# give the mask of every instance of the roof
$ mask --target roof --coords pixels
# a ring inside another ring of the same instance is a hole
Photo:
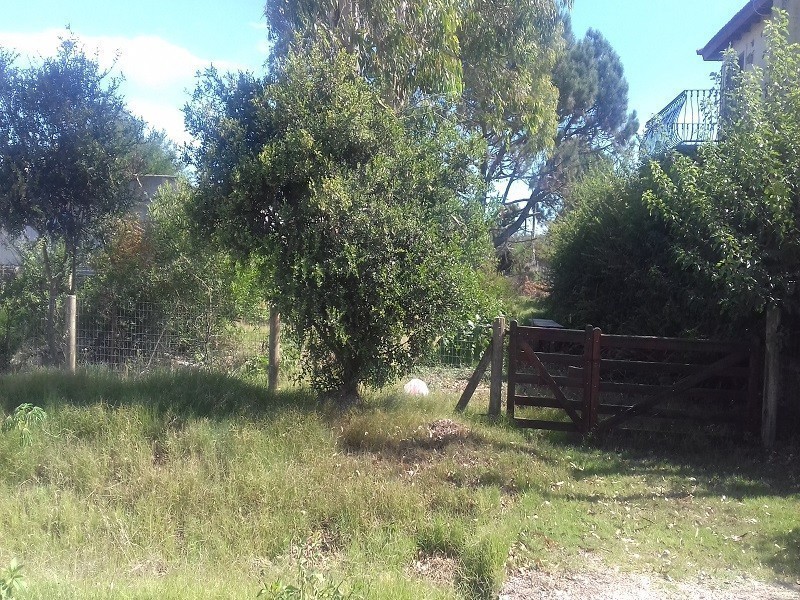
[[[771,9],[773,5],[773,0],[749,0],[745,6],[702,48],[697,50],[697,54],[701,55],[705,61],[717,61],[722,60],[722,53],[734,42],[751,28],[754,24],[766,19],[771,13]]]

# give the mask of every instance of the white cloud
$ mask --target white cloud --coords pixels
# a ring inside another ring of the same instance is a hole
[[[172,141],[180,145],[191,140],[185,130],[183,113],[181,108],[143,98],[129,98],[128,105],[132,113],[140,117],[155,128],[164,130]]]
[[[74,32],[89,53],[96,53],[100,64],[103,68],[109,68],[116,62],[114,72],[125,76],[124,92],[128,95],[128,102],[132,111],[142,117],[155,128],[165,130],[175,142],[184,142],[187,138],[183,125],[183,118],[180,108],[185,98],[184,92],[194,87],[194,77],[196,73],[212,64],[212,60],[197,56],[187,49],[154,35],[141,35],[132,37],[112,36],[87,36]],[[14,50],[23,56],[34,59],[55,55],[60,39],[68,36],[66,29],[49,29],[35,33],[0,32],[0,45]],[[224,60],[214,60],[213,64],[223,71],[243,69],[240,65]]]
[[[212,60],[199,57],[188,50],[157,36],[141,35],[132,37],[112,36],[85,36],[78,33],[78,37],[90,53],[97,52],[99,62],[105,67],[111,66],[116,58],[118,70],[131,82],[137,85],[153,88],[191,80],[195,73],[211,64]],[[63,29],[49,29],[40,32],[30,33],[0,32],[0,44],[14,49],[24,55],[36,57],[53,55],[57,50],[59,39],[67,36],[68,32]],[[222,70],[235,70],[242,67],[227,61],[212,61]]]

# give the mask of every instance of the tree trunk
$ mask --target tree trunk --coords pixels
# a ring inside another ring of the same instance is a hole
[[[57,364],[58,349],[56,329],[56,311],[58,288],[58,284],[57,280],[54,276],[46,241],[43,241],[43,265],[47,287],[48,301],[48,308],[46,319],[45,333],[47,348],[47,353],[44,359],[45,364],[49,366]]]

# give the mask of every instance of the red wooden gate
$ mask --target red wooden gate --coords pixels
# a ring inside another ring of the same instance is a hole
[[[731,423],[745,429],[758,431],[760,415],[760,353],[758,345],[704,340],[606,335],[596,328],[587,327],[586,331],[523,327],[512,321],[509,339],[508,414],[519,426],[587,433],[594,432],[602,433],[614,427],[655,419],[711,424]]]

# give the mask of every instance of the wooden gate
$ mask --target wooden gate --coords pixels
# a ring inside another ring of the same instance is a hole
[[[619,426],[664,428],[663,423],[680,421],[704,424],[732,424],[742,429],[756,432],[759,428],[761,400],[761,369],[760,350],[756,344],[635,336],[604,335],[599,329],[587,327],[585,331],[523,327],[512,321],[509,339],[508,414],[519,426],[586,433],[602,433]]]

